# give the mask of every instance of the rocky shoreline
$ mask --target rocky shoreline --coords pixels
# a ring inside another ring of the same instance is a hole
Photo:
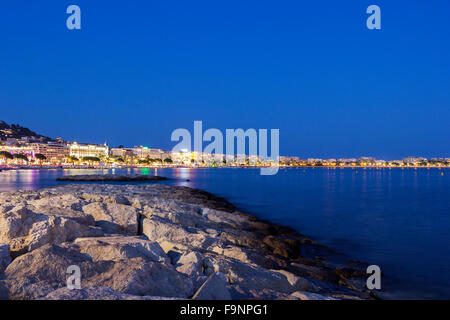
[[[239,211],[227,201],[201,190],[155,184],[131,185],[70,184],[36,191],[23,191],[0,193],[0,299],[75,299],[140,300],[177,299],[276,299],[299,300],[322,299],[370,299],[371,295],[365,288],[365,265],[354,261],[334,263],[327,259],[327,249],[291,229],[262,221],[251,215]],[[67,285],[67,267],[76,265],[81,269],[81,289],[68,290]]]

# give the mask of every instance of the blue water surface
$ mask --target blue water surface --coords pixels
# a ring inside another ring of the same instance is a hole
[[[163,169],[124,169],[104,170],[104,173],[129,173],[156,174],[173,179],[163,183],[199,188],[224,197],[241,209],[272,222],[289,226],[323,244],[356,259],[380,266],[385,276],[382,283],[384,296],[390,298],[429,298],[450,299],[450,169],[359,169],[297,168],[281,169],[275,176],[261,176],[259,169],[225,168],[209,169],[167,168]],[[65,183],[54,180],[59,176],[73,174],[99,174],[102,170],[66,169],[45,170],[16,170],[0,172],[0,192],[22,189],[32,190]]]

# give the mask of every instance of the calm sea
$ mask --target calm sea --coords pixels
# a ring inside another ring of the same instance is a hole
[[[242,209],[264,219],[280,224],[290,226],[313,239],[353,258],[378,265],[386,276],[383,280],[382,285],[385,296],[395,298],[433,298],[450,299],[450,169],[329,169],[325,168],[293,169],[281,169],[276,176],[261,176],[258,169],[180,169],[164,169],[114,170],[115,173],[133,173],[154,174],[174,178],[165,184],[181,185],[203,189],[224,197]],[[0,192],[22,189],[35,189],[62,184],[55,181],[56,177],[69,174],[96,173],[96,170],[19,170],[0,172]]]

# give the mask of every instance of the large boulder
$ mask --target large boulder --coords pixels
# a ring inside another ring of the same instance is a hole
[[[128,205],[117,203],[108,203],[92,202],[82,207],[83,212],[87,214],[92,215],[96,222],[96,225],[102,228],[105,232],[112,233],[119,233],[133,235],[137,235],[138,231],[138,222],[139,216],[135,207]]]
[[[5,272],[5,283],[11,299],[29,299],[42,298],[57,289],[66,287],[68,278],[67,267],[74,265],[81,269],[81,286],[108,287],[118,292],[141,296],[145,295],[186,298],[192,295],[194,290],[192,282],[188,277],[176,271],[172,265],[153,261],[158,259],[155,253],[150,251],[144,257],[127,258],[119,260],[103,260],[97,249],[80,253],[80,248],[87,248],[86,243],[79,241],[75,244],[48,245],[16,258],[7,268]],[[117,247],[113,244],[111,249],[106,248],[107,253],[103,258],[108,254],[115,259],[121,256],[115,254]],[[129,248],[125,250],[134,251]]]
[[[80,252],[88,254],[92,259],[94,261],[100,261],[105,260],[116,261],[140,257],[151,261],[169,264],[170,260],[159,244],[139,237],[109,236],[111,237],[91,238],[80,238],[75,240],[73,244],[74,249],[76,246]]]
[[[272,235],[268,235],[262,240],[268,247],[272,249],[273,253],[281,256],[286,258],[295,259],[300,256],[300,249],[301,245],[299,240],[286,237],[277,237]]]
[[[193,299],[198,300],[230,300],[231,296],[227,288],[226,278],[223,274],[219,273],[213,273],[206,281],[198,290],[193,297]]]
[[[292,290],[297,291],[310,291],[314,289],[314,285],[308,280],[304,278],[297,276],[294,274],[285,270],[270,270],[279,273],[285,276],[289,283],[290,283]]]
[[[28,250],[30,251],[40,247],[46,244],[56,244],[68,241],[72,241],[77,238],[82,237],[91,237],[104,235],[99,229],[78,223],[74,220],[61,217],[49,216],[42,221],[34,223],[27,238],[28,246]]]
[[[6,211],[0,214],[0,242],[7,243],[10,245],[10,250],[14,252],[24,252],[33,250],[49,243],[55,244],[67,241],[72,241],[79,237],[93,237],[102,235],[101,230],[93,226],[93,220],[86,219],[85,224],[81,223],[80,219],[63,216],[63,210],[60,210],[60,215],[48,215],[35,212],[32,207],[25,204],[21,204],[13,207]]]
[[[191,278],[196,278],[203,274],[203,270],[204,266],[203,263],[204,257],[199,253],[195,251],[190,251],[192,252],[187,252],[181,255],[178,259],[175,264],[177,271],[186,275]]]
[[[149,240],[154,241],[159,241],[164,240],[174,242],[183,242],[189,239],[191,232],[186,228],[180,225],[175,224],[166,219],[157,216],[153,216],[150,218],[144,218],[142,222],[143,233]]]
[[[194,289],[192,281],[187,277],[179,273],[171,266],[146,260],[142,258],[133,258],[126,260],[122,260],[115,262],[106,261],[100,262],[102,266],[102,272],[99,272],[93,276],[88,278],[84,282],[84,286],[97,286],[108,287],[116,291],[134,295],[147,295],[186,298],[192,295]]]
[[[247,224],[248,220],[247,216],[235,214],[229,212],[211,209],[212,208],[202,208],[201,212],[204,217],[211,221],[224,226],[233,227],[240,227]]]
[[[10,299],[34,299],[42,297],[54,290],[66,286],[66,282],[68,277],[67,270],[69,266],[75,265],[81,268],[82,279],[92,274],[96,274],[97,272],[91,258],[87,255],[79,252],[73,249],[66,248],[56,245],[45,245],[45,246],[23,255],[17,258],[6,268],[5,273],[6,278],[5,285],[8,289]]]
[[[43,194],[38,198],[33,200],[29,200],[27,204],[34,206],[38,212],[46,212],[53,209],[61,210],[61,209],[65,210],[69,209],[75,211],[80,211],[82,206],[86,203],[83,200],[71,193],[64,193],[60,194]]]
[[[206,280],[208,278],[204,272],[208,273],[205,269],[206,267],[203,262],[204,262],[204,256],[199,253],[195,251],[191,251],[185,253],[180,256],[174,264],[177,271],[189,277],[193,282],[195,289],[199,288]]]
[[[216,255],[208,255],[205,259],[204,263],[207,267],[207,270],[212,270],[215,272],[220,272],[226,276],[227,282],[234,286],[238,286],[241,293],[241,298],[256,298],[258,291],[265,290],[271,290],[283,293],[291,294],[294,290],[286,277],[278,272],[271,271],[256,265],[244,263],[238,260]]]

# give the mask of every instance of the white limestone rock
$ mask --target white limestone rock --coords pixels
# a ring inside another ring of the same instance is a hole
[[[91,257],[93,261],[117,261],[140,257],[147,259],[150,261],[159,262],[165,264],[169,264],[170,260],[159,244],[139,237],[109,236],[110,237],[90,238],[79,238],[74,241],[74,247],[76,246],[81,253],[86,253]]]
[[[105,232],[112,233],[119,233],[131,235],[137,235],[138,231],[138,214],[136,208],[131,206],[118,203],[110,203],[92,202],[82,207],[83,212],[87,214],[92,215],[96,222],[96,225],[102,228]]]
[[[227,288],[227,281],[225,276],[219,272],[212,274],[206,281],[198,290],[195,294],[192,299],[197,300],[231,300],[231,296]]]

